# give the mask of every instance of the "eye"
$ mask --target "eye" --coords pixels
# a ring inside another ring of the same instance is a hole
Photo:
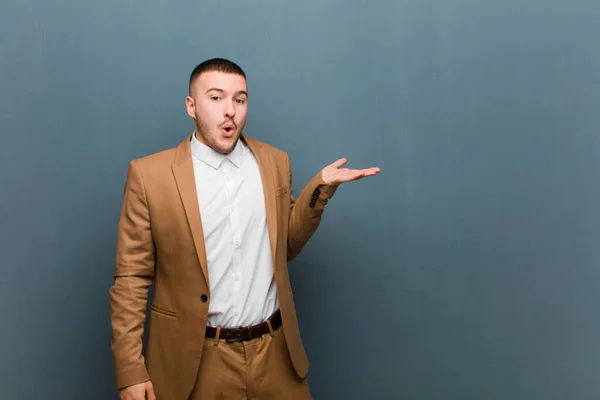
[[[236,99],[236,102],[239,104],[244,104],[245,102],[245,100],[243,99]]]
[[[219,100],[219,97],[217,96],[211,96],[210,98],[212,99],[210,100],[217,101]]]

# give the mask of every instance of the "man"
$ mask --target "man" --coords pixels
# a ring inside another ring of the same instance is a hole
[[[113,332],[112,347],[117,387],[122,400],[300,399],[310,399],[310,393],[306,378],[308,362],[301,340],[286,263],[296,257],[318,227],[325,206],[340,184],[377,174],[378,168],[355,170],[341,168],[347,160],[341,159],[319,171],[296,199],[292,194],[290,162],[286,153],[250,137],[243,132],[248,108],[248,92],[245,72],[237,65],[225,59],[213,59],[196,66],[190,78],[186,107],[196,130],[175,148],[132,161],[129,166],[118,230],[115,281],[110,290],[111,319]],[[142,355],[142,341],[149,287],[154,282],[154,291],[150,312],[146,348]]]

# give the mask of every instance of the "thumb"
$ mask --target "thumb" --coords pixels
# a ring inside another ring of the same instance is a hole
[[[148,385],[147,388],[147,400],[156,400],[156,397],[154,392],[153,387],[152,385]]]
[[[347,159],[345,158],[341,158],[334,162],[335,163],[330,164],[330,167],[337,168],[338,168],[344,165],[347,161]]]

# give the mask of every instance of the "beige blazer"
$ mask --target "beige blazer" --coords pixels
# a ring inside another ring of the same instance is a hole
[[[208,311],[211,297],[204,239],[195,183],[190,144],[191,134],[175,148],[135,160],[129,164],[117,237],[115,283],[109,288],[112,332],[112,348],[117,388],[121,388],[151,379],[158,399],[186,400],[193,388],[201,359]],[[296,199],[292,192],[290,162],[287,153],[243,134],[241,138],[245,141],[257,159],[262,178],[268,227],[284,332],[292,362],[299,377],[306,376],[309,364],[301,339],[287,266],[287,262],[296,257],[317,229],[327,200],[335,194],[336,187],[326,185],[319,175],[314,176]],[[147,335],[143,353],[144,326],[147,315],[148,288],[154,283],[154,290],[149,315]]]

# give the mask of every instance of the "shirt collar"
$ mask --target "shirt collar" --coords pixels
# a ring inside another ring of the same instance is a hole
[[[194,132],[190,143],[192,156],[215,169],[219,169],[225,159],[229,159],[238,169],[241,165],[243,150],[239,139],[232,151],[227,156],[217,152],[208,146],[198,141]]]

